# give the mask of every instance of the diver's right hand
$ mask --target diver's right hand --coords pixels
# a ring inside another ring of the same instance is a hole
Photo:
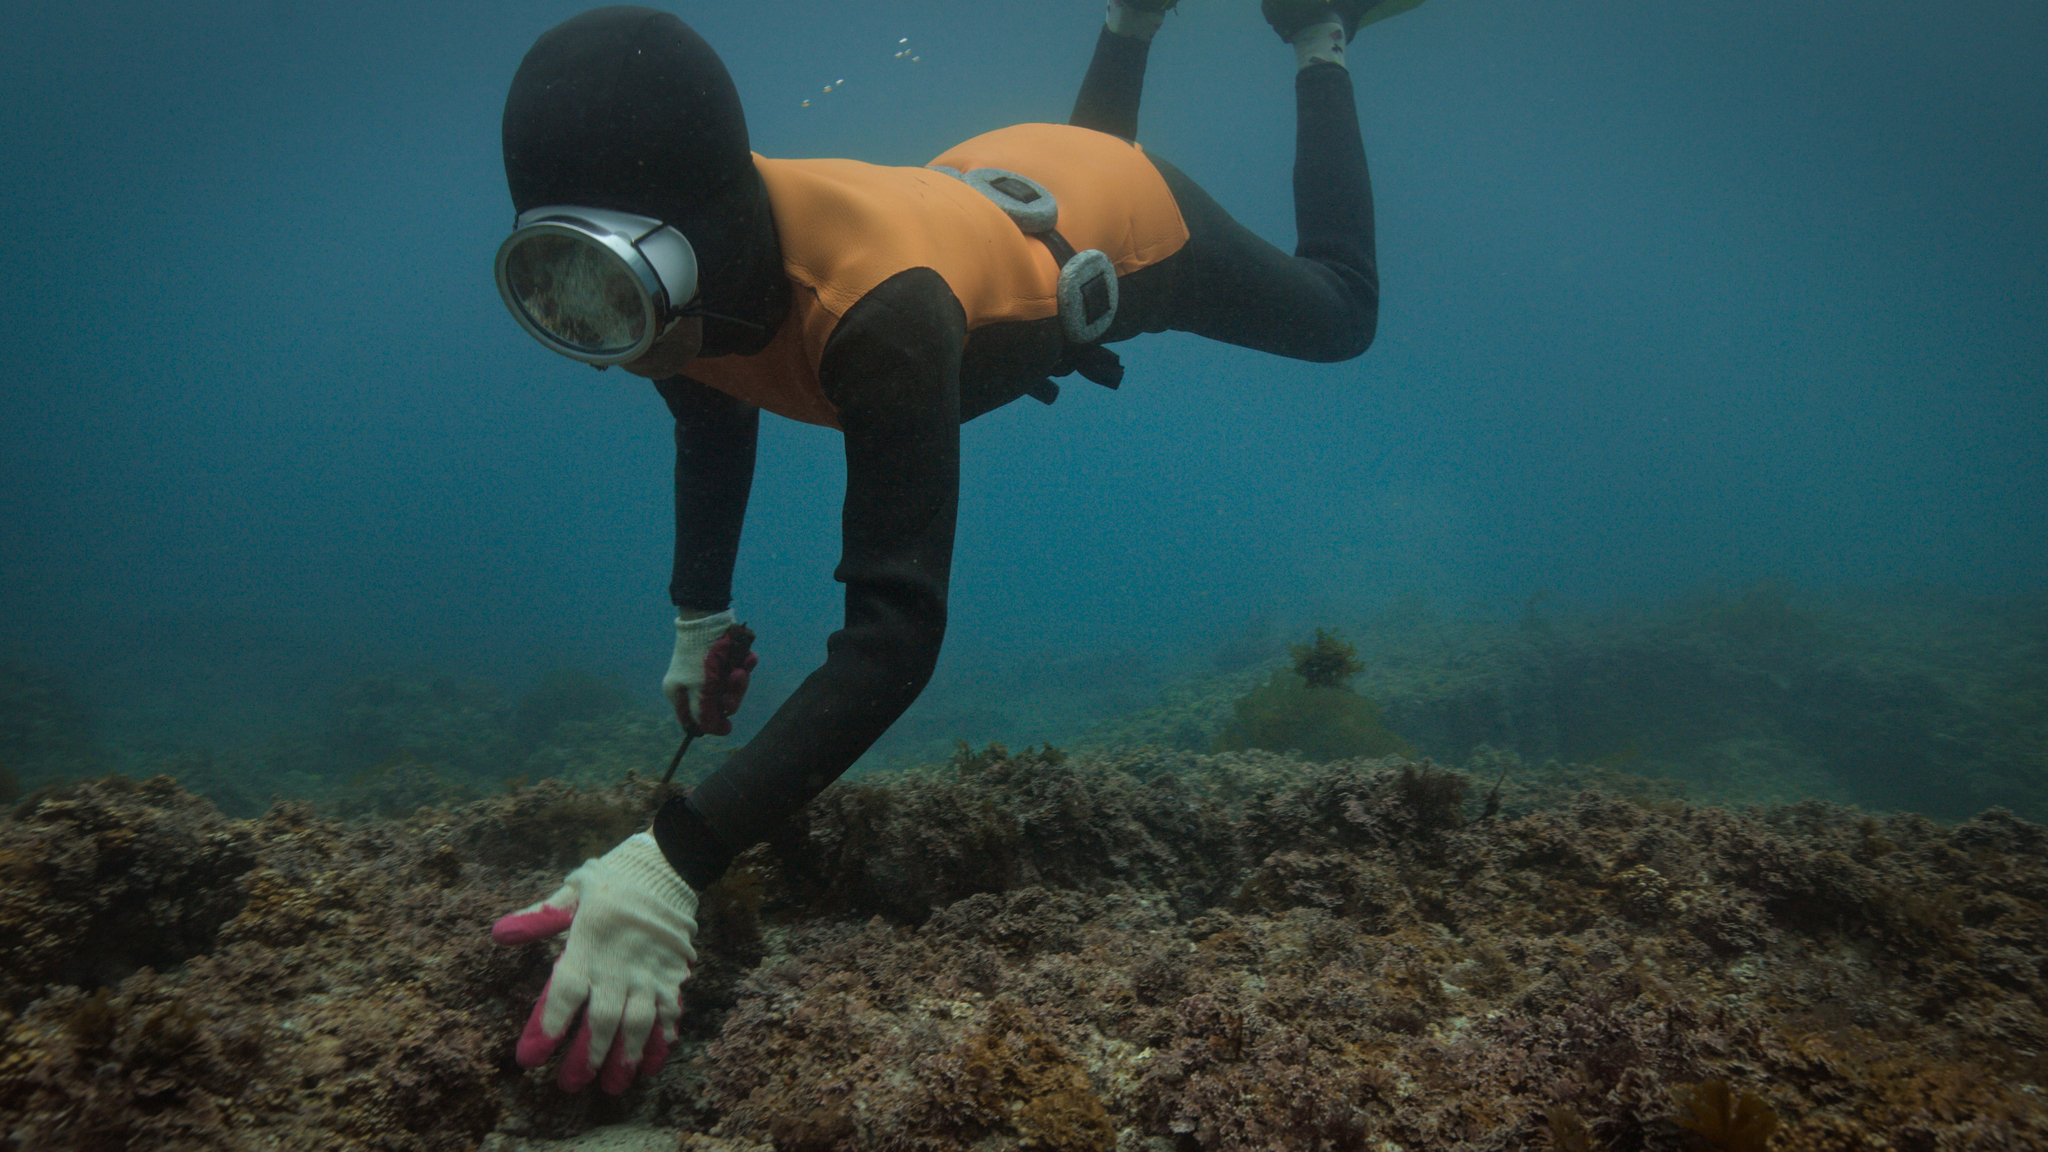
[[[568,929],[568,940],[518,1042],[515,1059],[524,1068],[546,1063],[582,1009],[583,1024],[572,1039],[557,1079],[563,1091],[579,1091],[596,1078],[607,1093],[620,1094],[637,1075],[655,1075],[679,1034],[680,989],[697,957],[692,945],[698,896],[668,863],[650,832],[630,836],[603,857],[586,861],[550,898],[499,919],[491,930],[495,942],[512,945],[542,940]]]
[[[751,652],[752,635],[729,610],[691,619],[679,613],[675,623],[677,637],[671,663],[662,685],[687,733],[727,736],[732,730],[730,718],[742,701],[759,656]]]

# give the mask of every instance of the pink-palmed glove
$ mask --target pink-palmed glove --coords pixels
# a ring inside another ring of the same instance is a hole
[[[595,1078],[606,1093],[620,1094],[638,1074],[655,1075],[679,1034],[680,989],[697,957],[692,942],[698,897],[667,862],[650,832],[630,836],[602,858],[588,860],[548,899],[497,920],[491,936],[500,944],[520,944],[545,939],[568,928],[567,942],[517,1044],[516,1060],[524,1068],[538,1067],[549,1059],[581,1009],[586,1009],[557,1077],[563,1091],[580,1091]]]
[[[753,633],[735,619],[730,610],[691,619],[679,613],[675,623],[677,637],[671,663],[662,685],[687,733],[724,736],[732,731],[730,716],[738,709],[759,659],[751,650]]]

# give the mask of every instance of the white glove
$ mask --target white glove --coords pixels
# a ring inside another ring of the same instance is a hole
[[[655,1075],[679,1034],[680,989],[697,957],[692,945],[698,896],[667,862],[650,832],[628,837],[602,858],[588,860],[548,899],[499,919],[492,928],[493,939],[506,945],[541,940],[568,928],[567,942],[519,1040],[515,1058],[523,1068],[545,1064],[587,1001],[583,1024],[570,1044],[557,1081],[565,1091],[580,1091],[602,1072],[601,1088],[614,1095],[624,1091],[636,1074]]]
[[[731,733],[730,715],[739,707],[758,657],[748,650],[752,639],[738,645],[726,635],[737,624],[733,613],[729,610],[691,619],[679,614],[675,622],[676,640],[671,663],[663,681],[663,688],[686,732],[722,735]]]

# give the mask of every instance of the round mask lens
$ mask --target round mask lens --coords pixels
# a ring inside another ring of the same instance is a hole
[[[617,254],[583,237],[553,232],[539,232],[518,239],[504,255],[503,282],[509,296],[533,327],[576,353],[595,358],[620,358],[639,348],[648,336],[652,308],[639,279]]]

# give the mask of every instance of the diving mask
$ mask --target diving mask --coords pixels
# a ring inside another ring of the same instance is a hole
[[[656,219],[617,211],[573,206],[545,206],[522,212],[496,256],[495,275],[501,296],[517,322],[544,345],[563,355],[600,367],[631,362],[645,354],[676,319],[689,314],[697,292],[698,269],[694,250],[680,232]]]

